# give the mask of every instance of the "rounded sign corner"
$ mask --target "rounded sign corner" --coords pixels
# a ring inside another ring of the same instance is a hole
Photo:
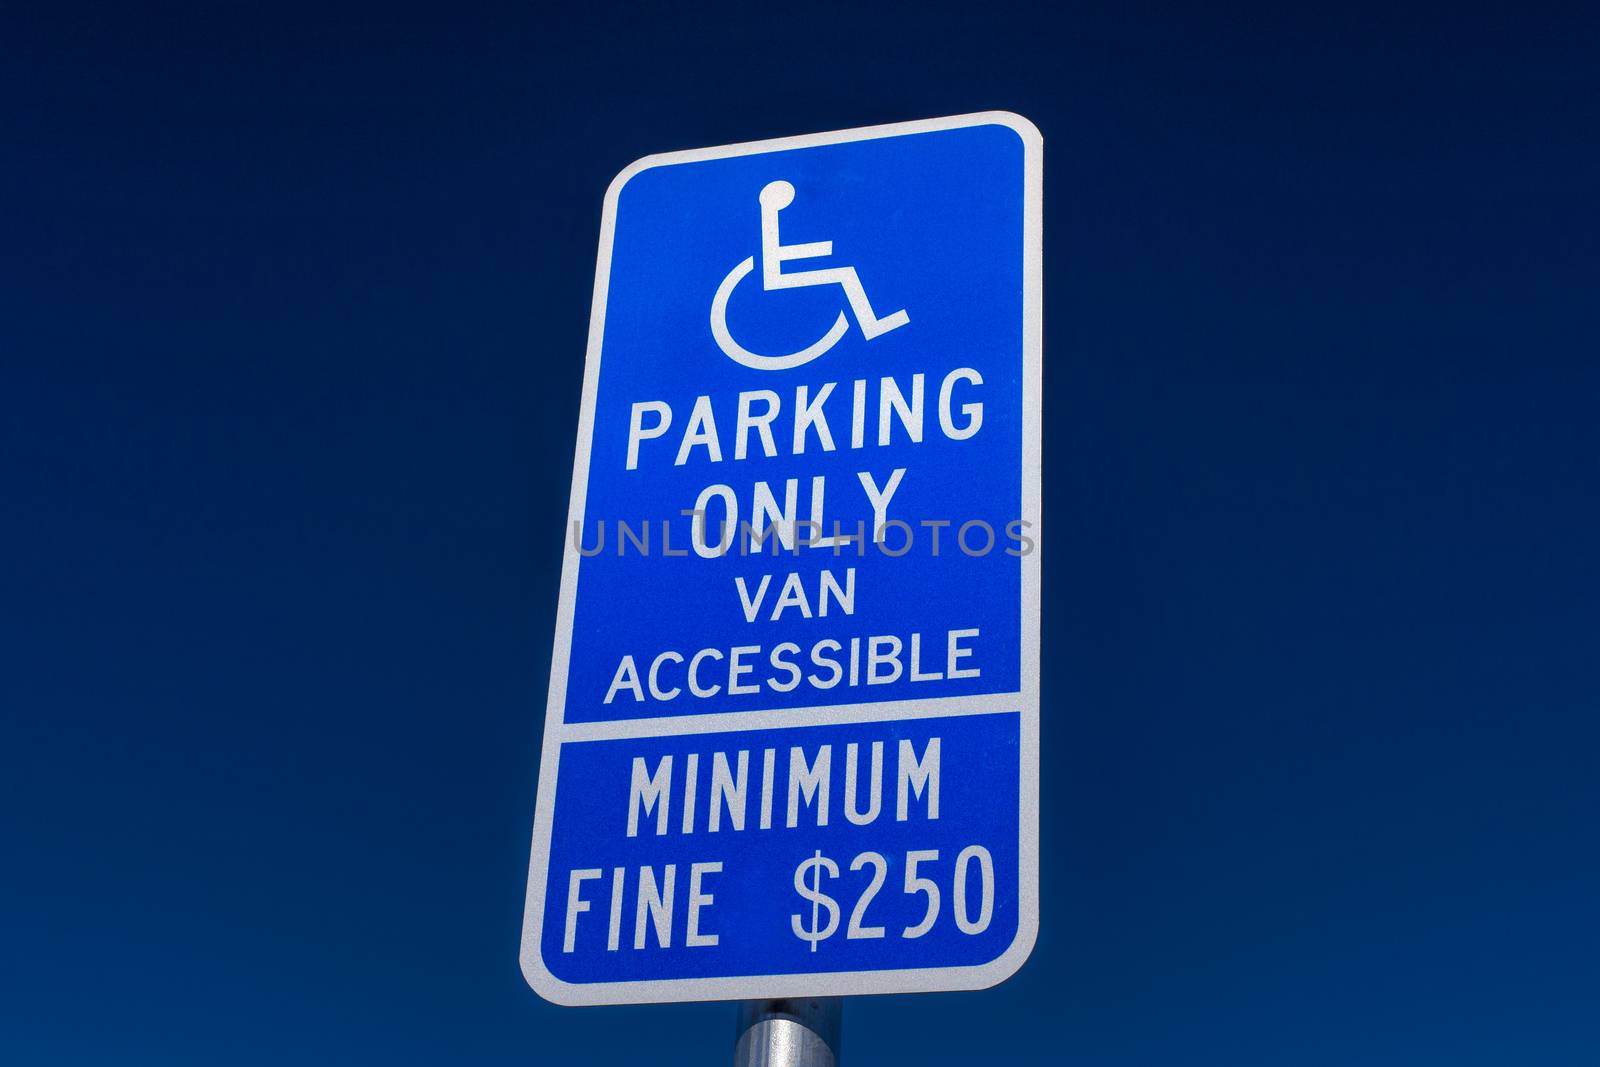
[[[1037,943],[1039,921],[1036,909],[1031,909],[1020,917],[1017,931],[1011,943],[1001,955],[982,968],[982,983],[978,988],[986,989],[1000,985],[1016,975],[1030,958]]]
[[[609,184],[604,199],[604,203],[608,214],[613,214],[624,189],[631,180],[645,171],[671,163],[673,159],[673,153],[656,153],[637,158],[617,172]]]
[[[984,124],[1000,125],[1008,128],[1018,135],[1027,149],[1031,151],[1042,151],[1044,137],[1039,128],[1030,119],[1018,113],[1006,110],[996,110],[979,114]]]
[[[525,945],[519,955],[520,968],[526,982],[533,991],[546,1001],[561,1006],[582,1006],[589,1002],[577,994],[580,987],[564,981],[554,975],[545,964],[538,945]]]

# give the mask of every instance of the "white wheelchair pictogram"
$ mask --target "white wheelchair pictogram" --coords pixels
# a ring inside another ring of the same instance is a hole
[[[779,180],[768,183],[760,192],[762,275],[764,291],[827,285],[840,285],[865,338],[871,340],[908,323],[909,317],[904,309],[879,318],[874,312],[854,266],[783,273],[782,264],[788,261],[831,256],[832,241],[811,242],[785,246],[780,242],[778,214],[795,199],[795,187],[787,181]],[[754,270],[754,257],[747,257],[732,269],[719,286],[712,301],[710,320],[714,338],[727,356],[742,365],[759,370],[783,370],[806,364],[830,350],[848,331],[849,320],[842,310],[833,324],[819,340],[804,349],[784,355],[762,355],[747,350],[735,341],[727,328],[727,303],[740,281]]]

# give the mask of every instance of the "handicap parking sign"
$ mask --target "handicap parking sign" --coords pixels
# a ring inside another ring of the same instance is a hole
[[[624,169],[605,197],[542,751],[520,962],[533,989],[558,1004],[590,1004],[977,989],[1009,977],[1030,953],[1038,925],[1038,798],[1042,145],[1038,130],[1016,114],[993,112],[651,156]]]

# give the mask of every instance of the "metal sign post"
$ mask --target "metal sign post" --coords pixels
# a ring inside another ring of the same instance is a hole
[[[836,997],[745,1001],[740,1007],[734,1061],[734,1067],[837,1067],[840,1057],[842,1018],[842,999]]]
[[[1042,139],[1025,118],[993,112],[646,157],[621,172],[605,200],[546,717],[521,956],[526,979],[546,999],[573,1005],[723,999],[802,998],[988,987],[1012,974],[1029,954],[1037,931],[1041,409]],[[838,1001],[793,999],[747,1010],[740,1061],[817,1065],[837,1059]]]

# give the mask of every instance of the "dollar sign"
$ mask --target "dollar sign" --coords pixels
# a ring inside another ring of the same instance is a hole
[[[839,877],[838,865],[818,850],[813,856],[801,862],[795,871],[794,886],[801,897],[811,902],[810,926],[806,927],[800,914],[791,914],[791,924],[796,937],[810,942],[810,950],[815,953],[818,942],[829,937],[837,930],[840,919],[839,905],[831,896],[821,891],[821,880],[824,867],[830,878]],[[819,910],[825,908],[828,913],[827,926],[818,930]],[[807,885],[808,873],[812,884]]]

